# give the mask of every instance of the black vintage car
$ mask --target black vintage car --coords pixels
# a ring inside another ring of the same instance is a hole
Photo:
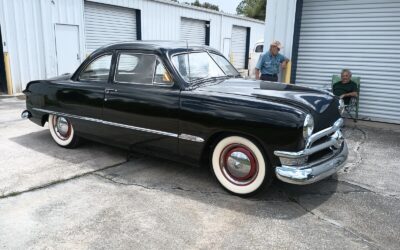
[[[343,107],[337,98],[326,92],[293,85],[242,79],[238,72],[218,51],[206,46],[189,46],[185,44],[170,42],[137,42],[114,44],[101,48],[91,54],[73,74],[46,80],[29,82],[25,90],[27,109],[21,114],[42,127],[47,121],[51,134],[56,143],[62,147],[73,148],[79,144],[80,137],[190,163],[208,163],[222,187],[235,194],[248,195],[269,185],[275,176],[285,182],[302,185],[312,183],[331,175],[344,165],[347,158],[348,150],[340,130],[343,123],[340,113]]]

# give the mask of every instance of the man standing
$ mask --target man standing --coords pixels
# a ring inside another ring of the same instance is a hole
[[[343,98],[345,105],[349,104],[351,98],[353,97],[357,97],[357,85],[355,82],[351,81],[351,77],[352,75],[351,71],[347,69],[343,69],[341,73],[341,81],[338,82],[333,85],[333,91],[334,95],[339,96],[342,100]]]
[[[286,69],[286,65],[289,60],[284,56],[279,53],[280,49],[283,47],[279,41],[273,41],[270,45],[270,49],[266,52],[261,55],[259,59],[255,69],[256,79],[261,79],[261,80],[277,82],[278,80],[278,74],[282,65],[282,69]],[[261,76],[259,75],[261,70]]]

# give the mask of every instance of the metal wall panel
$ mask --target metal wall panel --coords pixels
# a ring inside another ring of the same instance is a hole
[[[85,13],[84,17],[85,21],[85,31],[86,53],[90,53],[102,46],[113,43],[127,41],[134,41],[137,39],[136,34],[136,13],[135,9],[107,5],[89,2],[85,2]]]
[[[22,0],[0,0],[0,22],[2,29],[3,40],[6,44],[4,48],[5,52],[9,52],[12,80],[15,93],[21,92],[30,80],[43,79],[57,75],[57,58],[55,46],[55,24],[66,24],[77,25],[79,29],[80,48],[82,61],[86,56],[84,20],[84,2],[95,2],[141,10],[141,18],[142,40],[180,40],[180,22],[182,17],[191,18],[210,22],[210,46],[222,51],[224,39],[230,39],[233,25],[251,28],[250,46],[263,37],[264,31],[264,22],[181,4],[170,1],[154,0],[44,0],[26,1]]]
[[[232,30],[231,41],[231,59],[233,64],[237,69],[241,70],[245,68],[246,52],[246,45],[247,27],[233,26]]]
[[[324,1],[304,0],[301,24],[296,77],[296,83],[317,87],[330,85],[332,74],[340,74],[341,69],[348,68],[352,70],[354,76],[361,76],[360,116],[365,119],[400,123],[400,35],[400,1],[349,0],[343,1]]]
[[[188,41],[190,43],[202,45],[205,45],[206,33],[206,22],[201,20],[192,19],[186,18],[181,18],[180,29],[180,40],[184,41]]]
[[[84,35],[83,30],[83,2],[80,0],[56,0],[52,1],[44,0],[29,1],[21,0],[0,0],[0,21],[2,28],[4,47],[5,51],[9,53],[12,83],[13,81],[13,93],[21,92],[29,81],[51,77],[57,75],[57,59],[55,45],[55,23],[78,25],[81,39]],[[81,58],[84,58],[83,49],[81,50]],[[83,48],[83,39],[79,45]]]
[[[188,5],[175,3],[167,0],[90,0],[88,1],[102,3],[124,7],[132,8],[141,10],[142,36],[142,40],[180,40],[180,26],[181,18],[188,18],[206,21],[210,21],[210,46],[222,51],[224,38],[231,39],[232,29],[233,25],[251,28],[250,47],[254,45],[259,40],[264,38],[264,27],[265,23],[261,21],[214,11]]]

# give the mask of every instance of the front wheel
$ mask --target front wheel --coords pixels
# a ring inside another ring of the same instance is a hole
[[[62,147],[71,148],[77,147],[79,143],[79,138],[75,133],[74,128],[70,120],[65,117],[61,116],[55,115],[50,114],[48,119],[49,125],[49,129],[52,136],[52,137],[57,144]]]
[[[232,193],[243,196],[248,196],[253,194],[261,189],[261,187],[265,187],[271,183],[272,177],[268,168],[267,167],[267,163],[261,150],[250,140],[240,136],[230,136],[221,140],[214,148],[212,155],[212,169],[215,176],[221,185],[227,190]]]

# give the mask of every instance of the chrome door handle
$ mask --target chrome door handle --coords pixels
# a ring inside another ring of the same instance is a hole
[[[116,89],[111,89],[107,88],[106,90],[105,88],[105,93],[118,92],[118,90]]]

